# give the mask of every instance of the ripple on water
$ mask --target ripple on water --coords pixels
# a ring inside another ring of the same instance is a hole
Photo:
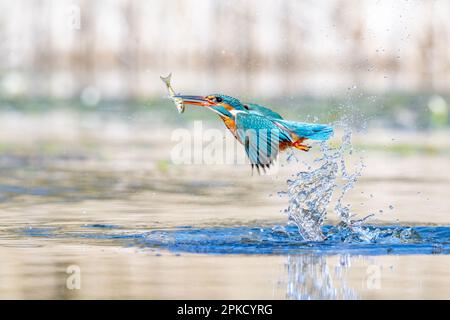
[[[140,240],[141,244],[150,247],[156,247],[177,252],[204,253],[209,254],[296,254],[311,253],[327,255],[342,253],[370,255],[399,254],[450,254],[450,227],[434,227],[420,226],[416,227],[396,226],[366,226],[360,230],[351,230],[345,228],[330,226],[325,226],[322,231],[325,236],[325,241],[309,241],[302,239],[295,226],[281,227],[277,226],[273,228],[261,227],[247,227],[188,229],[182,229],[159,231],[152,231]],[[366,235],[371,234],[370,240]]]
[[[258,227],[221,227],[201,228],[183,227],[174,229],[158,230],[137,232],[116,226],[112,228],[108,227],[92,228],[84,226],[76,231],[72,230],[67,232],[60,228],[35,228],[31,227],[18,230],[22,236],[56,239],[92,239],[91,245],[95,245],[95,241],[111,241],[111,245],[120,246],[160,249],[178,253],[227,254],[271,254],[280,255],[303,254],[327,255],[342,254],[365,255],[408,254],[450,254],[450,227],[442,226],[377,226],[367,225],[363,227],[340,226],[325,226],[321,228],[325,239],[321,241],[305,240],[298,232],[297,226],[290,226]],[[96,229],[96,232],[88,231],[84,232],[83,229]]]

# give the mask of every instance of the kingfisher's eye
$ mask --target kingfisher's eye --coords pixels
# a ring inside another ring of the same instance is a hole
[[[219,103],[223,101],[224,100],[220,97],[216,97],[215,101],[216,99],[216,103],[217,101]]]

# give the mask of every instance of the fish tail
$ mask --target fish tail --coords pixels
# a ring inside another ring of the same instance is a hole
[[[165,77],[161,76],[160,77],[163,82],[169,87],[170,85],[172,73],[169,73],[169,75]]]

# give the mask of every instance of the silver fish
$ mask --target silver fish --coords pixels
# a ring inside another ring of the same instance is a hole
[[[160,76],[161,80],[165,83],[170,97],[174,103],[177,109],[180,114],[184,112],[185,108],[185,106],[182,99],[180,98],[176,98],[174,97],[176,94],[171,85],[171,78],[172,74],[170,73],[167,77]]]

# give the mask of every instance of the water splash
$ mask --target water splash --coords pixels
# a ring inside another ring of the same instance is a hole
[[[326,217],[328,208],[332,200],[333,194],[340,191],[339,195],[334,206],[334,210],[340,219],[340,228],[348,228],[356,232],[363,232],[369,240],[373,235],[368,233],[361,225],[367,217],[356,221],[352,221],[349,206],[343,203],[344,196],[351,189],[352,189],[360,176],[364,166],[362,158],[353,173],[347,171],[346,156],[353,153],[351,141],[352,132],[348,127],[344,126],[344,134],[339,148],[332,148],[325,142],[321,142],[321,147],[322,157],[313,161],[320,166],[314,169],[308,168],[309,171],[303,171],[298,173],[295,178],[287,181],[288,187],[286,194],[289,200],[288,208],[284,211],[288,214],[289,221],[297,226],[299,232],[304,239],[310,241],[324,241],[325,237],[322,230],[323,224]]]
[[[69,227],[29,227],[17,229],[13,234],[29,237],[33,237],[53,239],[78,239],[107,242],[121,246],[147,248],[181,253],[230,254],[321,255],[325,256],[341,254],[350,255],[369,255],[373,256],[391,254],[450,254],[450,227],[436,226],[382,226],[364,225],[363,232],[358,232],[348,228],[327,225],[322,228],[322,232],[325,236],[325,240],[319,242],[305,241],[299,233],[296,226],[267,226],[215,227],[203,228],[183,227],[148,231],[144,230],[128,229],[123,226],[117,226],[113,228],[95,227],[84,225],[77,228]]]

